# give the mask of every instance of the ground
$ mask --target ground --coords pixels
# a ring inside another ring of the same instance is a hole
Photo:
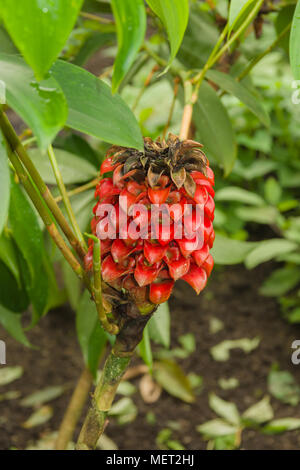
[[[235,402],[241,412],[267,394],[267,376],[272,364],[278,363],[281,369],[290,371],[300,385],[300,367],[291,364],[291,344],[296,339],[300,339],[300,326],[290,325],[281,318],[279,307],[274,300],[260,296],[257,291],[269,268],[263,266],[252,271],[246,271],[241,265],[223,270],[216,270],[205,292],[197,298],[186,283],[179,283],[170,303],[172,318],[172,347],[178,346],[176,339],[180,335],[193,332],[197,342],[196,351],[186,359],[178,361],[185,372],[193,372],[203,376],[203,390],[193,405],[186,404],[164,392],[155,404],[145,404],[139,393],[132,396],[138,408],[138,416],[132,423],[121,427],[112,419],[105,433],[117,444],[119,449],[157,449],[156,437],[161,429],[170,427],[170,422],[177,423],[177,430],[173,432],[172,438],[178,440],[186,449],[205,449],[207,444],[195,429],[197,425],[216,417],[208,406],[208,394],[213,391],[223,398]],[[52,402],[54,415],[46,424],[26,430],[21,426],[33,410],[20,406],[18,399],[0,402],[0,449],[16,448],[24,449],[47,432],[57,430],[70,395],[72,386],[76,381],[83,366],[81,356],[74,329],[74,313],[66,306],[47,315],[28,335],[31,341],[39,350],[27,349],[11,339],[0,329],[0,338],[7,342],[7,361],[9,366],[22,364],[25,374],[15,382],[0,388],[0,394],[10,390],[18,390],[24,396],[50,385],[70,384],[69,391]],[[298,449],[300,445],[300,434],[296,431],[270,437],[253,430],[243,431],[241,449]],[[224,362],[215,362],[208,349],[226,339],[252,338],[256,336],[261,338],[260,346],[248,355],[237,349],[231,352],[230,360]],[[271,402],[277,418],[291,416],[300,418],[300,406],[292,407],[272,398]],[[240,385],[233,390],[222,391],[217,381],[222,377],[239,379]],[[215,334],[210,334],[209,325],[212,316],[224,321],[225,328]],[[145,419],[150,410],[156,417],[156,424],[149,424]],[[132,382],[138,383],[139,377]]]

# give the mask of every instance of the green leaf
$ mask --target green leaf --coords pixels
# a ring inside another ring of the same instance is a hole
[[[9,213],[9,222],[13,232],[14,239],[28,266],[32,283],[35,277],[40,271],[44,252],[44,248],[42,232],[36,215],[32,207],[22,191],[18,184],[11,180],[12,183]]]
[[[54,149],[55,154],[62,177],[65,184],[73,184],[86,182],[96,177],[98,173],[94,165],[82,158],[65,150],[58,149]],[[56,185],[56,181],[49,158],[46,153],[41,152],[39,149],[31,149],[29,152],[30,157],[43,179],[46,183]]]
[[[231,186],[227,186],[217,191],[215,198],[216,201],[233,201],[241,203],[259,206],[264,205],[264,201],[258,194],[249,191],[242,188]]]
[[[226,421],[235,426],[238,426],[240,422],[240,417],[239,412],[235,404],[224,400],[219,397],[212,392],[209,397],[209,405],[212,410],[222,418]]]
[[[0,237],[0,260],[4,263],[11,273],[15,278],[17,282],[19,287],[21,287],[21,279],[19,269],[18,257],[17,250],[12,238],[4,233]]]
[[[0,283],[1,287],[0,292],[0,303],[4,307],[11,311],[18,313],[25,311],[29,305],[29,301],[27,293],[25,287],[24,282],[20,285],[15,278],[11,272],[3,262],[0,262]]]
[[[26,337],[22,327],[21,319],[21,315],[16,315],[15,313],[8,310],[1,305],[0,306],[0,323],[3,327],[15,340],[28,347],[31,347],[30,343]]]
[[[278,182],[275,178],[271,177],[269,177],[266,181],[264,185],[264,191],[267,202],[273,205],[277,205],[280,201],[282,194],[282,189]]]
[[[23,367],[21,366],[13,366],[11,367],[5,367],[0,369],[0,386],[6,385],[20,378],[23,374]]]
[[[108,414],[110,416],[116,417],[117,421],[119,425],[124,425],[134,421],[138,413],[138,410],[132,399],[128,397],[124,397],[112,405],[112,406]]]
[[[296,430],[300,428],[300,419],[291,417],[292,418],[285,418],[274,420],[268,423],[262,430],[264,433],[269,434],[277,434],[285,432],[290,431]]]
[[[235,29],[240,22],[245,16],[254,2],[254,0],[231,0],[230,4],[229,15],[229,34]]]
[[[244,261],[249,253],[258,245],[254,242],[247,242],[235,240],[224,236],[217,233],[213,248],[211,253],[214,258],[216,264],[229,265],[238,264]]]
[[[199,93],[198,100],[194,107],[194,120],[197,130],[197,139],[205,146],[205,151],[224,167],[225,173],[227,176],[232,169],[237,155],[237,149],[233,129],[229,118],[227,112],[220,99],[212,87],[205,82],[203,82],[200,88]]]
[[[294,14],[293,20],[290,37],[290,59],[292,71],[295,79],[300,79],[300,50],[299,46],[300,40],[300,1],[298,1],[296,7]]]
[[[272,239],[260,242],[258,246],[254,250],[249,253],[245,260],[245,264],[248,269],[251,269],[255,267],[260,264],[275,258],[280,255],[291,252],[297,248],[296,244],[290,241],[283,239]]]
[[[234,95],[252,111],[257,117],[266,127],[270,127],[270,118],[263,106],[254,94],[251,93],[243,84],[236,81],[233,77],[228,74],[220,72],[216,70],[209,70],[206,75],[208,79],[212,81],[225,91]]]
[[[53,410],[51,406],[45,405],[40,408],[33,413],[22,425],[25,429],[30,429],[37,426],[44,424],[51,419],[53,415]]]
[[[1,190],[0,209],[0,235],[2,231],[7,219],[8,211],[9,207],[10,191],[10,178],[8,162],[5,143],[2,135],[0,132],[0,186]]]
[[[188,379],[184,374],[182,370],[175,362],[168,360],[165,360],[154,363],[154,367],[153,374],[156,381],[170,394],[188,403],[191,403],[195,401],[195,397],[190,383]]]
[[[95,376],[99,365],[99,360],[107,341],[107,337],[99,322],[98,316],[94,302],[91,300],[89,292],[85,290],[80,300],[76,314],[76,326],[77,334],[85,362],[94,376]]]
[[[164,303],[159,305],[159,306],[155,313],[148,323],[149,334],[151,339],[155,342],[162,345],[168,349],[170,346],[170,314],[169,307],[167,302]]]
[[[148,5],[161,20],[167,32],[171,49],[171,53],[169,63],[171,63],[175,57],[181,44],[188,23],[189,13],[189,4],[188,0],[147,0]]]
[[[118,51],[114,65],[112,81],[112,90],[114,94],[117,91],[120,84],[132,65],[143,43],[146,30],[146,12],[143,0],[112,0],[112,8],[116,23],[118,40]]]
[[[265,281],[260,289],[260,294],[267,296],[273,297],[278,297],[284,295],[289,291],[297,286],[300,281],[300,271],[299,267],[288,266],[283,268],[278,269],[272,272],[271,276]]]
[[[235,215],[242,220],[248,222],[254,222],[263,224],[267,224],[271,225],[275,223],[278,217],[278,211],[275,207],[271,206],[265,206],[263,207],[240,207],[235,210]]]
[[[291,373],[287,371],[271,370],[268,376],[268,388],[270,393],[276,398],[286,404],[297,406],[300,400],[300,389]]]
[[[0,26],[0,53],[13,54],[15,54],[19,52],[17,50],[3,26]]]
[[[150,371],[152,371],[153,361],[153,359],[151,345],[149,334],[148,326],[145,327],[143,334],[143,338],[139,345],[139,352],[141,357],[145,364],[149,367]]]
[[[236,348],[241,349],[247,354],[251,352],[259,346],[260,340],[258,337],[252,338],[254,339],[245,338],[234,340],[225,340],[211,348],[210,351],[211,354],[216,361],[223,362],[227,361],[230,357],[230,353],[231,349],[235,349]]]
[[[67,118],[67,106],[65,98],[60,87],[54,78],[50,77],[39,83],[35,81],[32,71],[20,57],[6,54],[0,54],[0,79],[5,83],[6,91],[6,99],[7,103],[26,123],[30,127],[37,138],[40,147],[46,149],[59,131],[64,125]]]
[[[203,435],[208,438],[215,438],[221,436],[225,436],[234,434],[238,431],[238,427],[230,424],[220,419],[215,419],[206,422],[196,427],[196,430]]]
[[[37,79],[41,80],[49,69],[63,48],[74,26],[84,0],[74,0],[70,1],[62,0],[22,0],[20,3],[13,0],[2,0],[0,6],[0,13],[7,29],[14,42],[23,55],[25,59],[35,72]]]
[[[59,385],[57,386],[50,386],[43,389],[35,392],[27,396],[21,400],[20,405],[24,407],[33,407],[40,406],[61,396],[65,391],[66,387]]]
[[[65,259],[63,259],[61,264],[63,279],[66,291],[67,291],[68,297],[70,304],[74,311],[77,309],[80,297],[81,291],[81,283],[79,279]]]
[[[270,403],[270,397],[266,396],[262,400],[255,404],[250,407],[243,413],[242,418],[247,422],[258,424],[262,424],[273,419],[274,413],[272,407]]]
[[[140,128],[133,113],[119,95],[112,96],[110,88],[106,84],[90,73],[74,65],[61,61],[57,61],[52,68],[52,74],[58,82],[62,88],[67,100],[69,111],[69,115],[67,121],[67,125],[72,128],[110,143],[122,146],[132,147],[143,151],[144,146]]]

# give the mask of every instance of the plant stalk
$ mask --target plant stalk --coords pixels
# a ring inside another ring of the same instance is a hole
[[[49,145],[48,150],[48,154],[50,162],[52,166],[53,171],[64,205],[75,234],[81,245],[82,251],[86,251],[87,249],[84,239],[78,224],[69,199],[68,195],[57,161],[52,145]]]
[[[36,168],[32,162],[26,151],[14,130],[10,122],[1,108],[0,110],[0,126],[6,139],[9,143],[12,150],[17,153],[22,163],[28,172],[50,211],[70,243],[82,260],[85,256],[85,252],[82,247],[79,241],[75,236],[72,230],[52,195],[49,189],[42,179]]]

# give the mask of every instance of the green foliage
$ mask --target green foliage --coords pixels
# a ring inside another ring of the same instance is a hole
[[[112,91],[116,92],[121,82],[132,65],[144,40],[146,29],[146,14],[143,0],[112,0],[112,7],[116,23],[118,39],[118,51],[114,65],[114,68],[112,80]]]
[[[72,0],[72,2],[68,2],[64,0],[23,0],[17,3],[12,0],[2,0],[0,8],[0,14],[8,31],[14,42],[28,63],[35,72],[37,80],[42,80],[61,51],[65,44],[73,28],[82,5],[83,0]]]

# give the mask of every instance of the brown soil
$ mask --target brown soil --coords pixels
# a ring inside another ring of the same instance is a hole
[[[180,335],[192,332],[197,340],[197,351],[186,359],[179,362],[185,371],[203,375],[204,389],[193,406],[186,404],[164,392],[159,400],[151,405],[145,404],[138,392],[133,397],[139,409],[138,417],[132,424],[120,427],[112,419],[106,434],[115,441],[120,449],[157,449],[156,438],[159,431],[169,426],[170,421],[179,423],[179,430],[174,432],[172,438],[179,440],[188,449],[206,449],[206,444],[195,430],[196,425],[215,417],[208,407],[208,393],[213,391],[225,399],[234,401],[241,412],[267,393],[267,376],[272,364],[277,362],[282,369],[291,371],[300,384],[300,366],[291,365],[291,343],[300,337],[300,326],[290,326],[281,319],[279,309],[275,301],[259,296],[256,291],[265,275],[265,268],[261,267],[250,272],[241,267],[234,267],[216,272],[204,294],[197,298],[185,283],[179,284],[170,303],[172,315],[172,346],[178,346],[176,339]],[[68,308],[51,312],[27,335],[39,350],[26,349],[11,339],[0,329],[0,338],[7,342],[7,365],[23,365],[25,373],[21,379],[1,388],[0,393],[10,390],[18,390],[25,396],[49,385],[74,384],[83,366],[81,356],[74,329],[74,315]],[[30,409],[21,407],[16,400],[0,402],[0,450],[14,447],[22,449],[40,438],[45,432],[57,430],[69,398],[70,392],[52,402],[55,416],[46,424],[26,431],[21,425],[31,413]],[[248,430],[243,433],[242,449],[298,449],[300,445],[300,434],[296,431],[274,436],[266,436],[256,431]],[[239,350],[232,351],[230,359],[226,362],[217,362],[212,359],[209,349],[223,340],[257,336],[261,338],[260,346],[249,355]],[[290,407],[272,398],[276,418],[291,416],[300,417],[300,407]],[[234,390],[222,391],[217,382],[222,377],[237,377],[241,385]],[[226,327],[215,335],[209,333],[209,321],[212,316],[222,319]],[[149,411],[154,413],[157,420],[155,425],[148,424],[145,417]]]

